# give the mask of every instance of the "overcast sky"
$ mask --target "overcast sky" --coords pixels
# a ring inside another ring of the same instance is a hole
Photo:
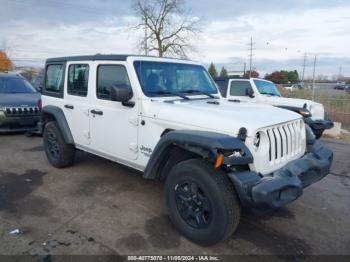
[[[317,74],[337,75],[341,65],[343,75],[350,76],[350,1],[346,0],[240,0],[188,0],[184,3],[194,17],[200,18],[201,33],[194,43],[197,51],[189,55],[193,59],[207,64],[212,61],[219,67],[225,65],[230,70],[242,70],[244,62],[248,62],[248,44],[252,35],[254,46],[253,68],[263,73],[279,69],[297,70],[301,72],[304,53],[308,53],[306,75],[312,75],[313,55],[317,55]],[[131,8],[133,1],[107,0],[0,0],[0,48],[6,47],[17,66],[29,64],[42,65],[45,58],[66,55],[76,55],[100,53],[137,53],[136,42],[141,33],[129,28],[138,22]]]

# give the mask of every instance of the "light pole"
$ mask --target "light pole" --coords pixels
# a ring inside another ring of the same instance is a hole
[[[307,53],[304,53],[303,65],[302,76],[302,80],[301,78],[302,82],[301,80],[302,84],[304,82],[305,70],[306,65]]]
[[[315,96],[315,78],[316,62],[316,54],[314,57],[313,69],[313,73],[312,88],[312,99],[314,102]]]

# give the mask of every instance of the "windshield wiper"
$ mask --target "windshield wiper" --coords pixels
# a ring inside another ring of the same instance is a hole
[[[158,95],[171,95],[178,96],[186,100],[189,100],[189,98],[181,93],[166,91],[160,90],[158,91],[149,92],[147,93]]]
[[[274,96],[280,96],[278,95],[273,93],[263,92],[259,92],[262,94]]]
[[[193,93],[197,93],[203,95],[205,95],[211,98],[218,98],[213,95],[209,93],[203,91],[191,89],[192,90],[188,90],[182,91],[182,93],[189,94]]]

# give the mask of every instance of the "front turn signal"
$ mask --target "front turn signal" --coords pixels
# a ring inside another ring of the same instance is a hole
[[[215,168],[219,168],[222,164],[224,159],[224,155],[223,154],[219,154],[216,159],[215,164]]]

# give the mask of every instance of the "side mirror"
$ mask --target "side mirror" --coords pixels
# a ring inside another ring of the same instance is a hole
[[[110,90],[110,96],[112,101],[122,102],[123,103],[127,103],[132,97],[133,96],[132,91],[130,87],[125,85],[119,85],[117,86],[112,86]]]
[[[254,92],[252,88],[247,88],[246,91],[246,95],[250,97],[250,98],[254,98],[255,97]]]

